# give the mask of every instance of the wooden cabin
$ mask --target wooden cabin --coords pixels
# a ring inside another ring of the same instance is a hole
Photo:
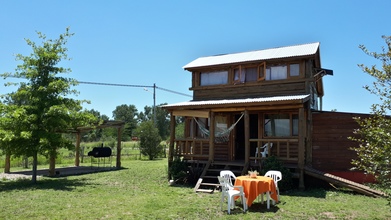
[[[309,166],[327,170],[332,163],[337,169],[348,170],[349,158],[344,157],[338,164],[332,162],[332,155],[338,154],[339,148],[327,153],[323,152],[331,138],[327,138],[328,126],[321,127],[325,122],[322,116],[332,117],[333,112],[322,113],[322,99],[324,92],[322,77],[326,75],[333,75],[332,70],[322,68],[320,56],[320,42],[313,43],[239,53],[201,57],[185,65],[184,69],[192,73],[192,84],[190,88],[193,93],[193,100],[186,102],[165,105],[163,108],[169,111],[171,116],[171,133],[169,153],[169,166],[175,156],[183,157],[189,160],[208,163],[241,164],[244,173],[253,166],[257,166],[263,159],[261,154],[257,154],[266,143],[268,155],[274,155],[288,167],[295,168],[299,179],[299,187],[304,188],[304,167]],[[185,117],[185,130],[184,138],[175,138],[176,116]],[[346,129],[345,125],[343,135],[351,136],[353,128]],[[341,146],[337,141],[334,146],[343,148],[347,150],[351,146]],[[340,123],[337,119],[331,123]]]

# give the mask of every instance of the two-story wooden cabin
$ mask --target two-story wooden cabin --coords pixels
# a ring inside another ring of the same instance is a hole
[[[325,166],[329,163],[327,154],[320,153],[320,158],[325,157],[324,160],[314,162],[313,153],[325,151],[330,146],[324,146],[322,133],[314,133],[317,139],[314,140],[313,113],[321,111],[324,93],[322,79],[323,75],[332,75],[332,71],[321,67],[319,42],[306,44],[239,53],[212,56],[198,58],[183,67],[192,74],[192,82],[193,100],[185,102],[162,106],[171,113],[171,135],[169,153],[169,166],[175,155],[191,160],[203,161],[209,164],[214,163],[238,163],[243,165],[243,173],[262,160],[261,154],[256,155],[256,151],[267,143],[272,147],[268,149],[270,155],[276,155],[284,164],[297,168],[300,187],[304,187],[304,166],[315,164],[315,168]],[[185,116],[185,131],[184,138],[175,138],[175,116]],[[323,123],[319,116],[323,115],[332,118],[333,111],[326,114],[317,113],[317,121]],[[341,114],[349,123],[354,122],[350,115]],[[349,129],[345,127],[346,133],[353,134],[353,128]],[[351,146],[343,146],[346,152]],[[327,126],[320,126],[320,129],[327,129]],[[342,163],[351,163],[345,159]]]

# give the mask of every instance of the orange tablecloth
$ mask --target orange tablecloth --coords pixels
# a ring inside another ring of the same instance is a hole
[[[257,197],[259,195],[263,193],[270,192],[270,196],[274,201],[278,202],[278,198],[275,184],[273,179],[268,177],[260,176],[255,177],[257,178],[252,178],[248,176],[240,176],[236,178],[234,186],[243,186],[243,188],[247,202],[248,207],[250,207],[253,202]]]

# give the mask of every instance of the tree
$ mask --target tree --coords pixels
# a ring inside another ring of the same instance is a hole
[[[123,104],[121,105],[116,107],[116,108],[113,112],[113,116],[114,120],[120,120],[125,122],[125,126],[122,137],[130,139],[133,134],[133,130],[137,127],[137,123],[138,111],[135,105],[129,105]]]
[[[364,72],[375,78],[372,86],[366,85],[364,88],[373,94],[377,95],[380,99],[380,103],[371,105],[371,116],[367,118],[357,118],[356,120],[361,127],[354,132],[358,135],[350,139],[359,142],[359,146],[352,149],[356,151],[358,158],[352,162],[357,168],[374,175],[380,183],[389,188],[391,187],[390,176],[391,172],[391,168],[390,164],[391,160],[391,118],[386,114],[389,114],[391,109],[391,36],[382,36],[387,46],[382,48],[382,53],[368,51],[366,47],[362,45],[359,46],[366,54],[382,62],[381,68],[379,68],[375,65],[368,67],[363,64],[359,65]]]
[[[169,136],[170,132],[170,120],[169,113],[165,110],[160,107],[161,106],[166,104],[168,103],[164,103],[157,106],[156,107],[156,127],[157,127],[159,131],[159,135],[164,139],[165,139]],[[154,120],[153,111],[153,107],[149,106],[145,106],[144,108],[144,112],[140,112],[139,117],[140,122],[143,122],[151,120],[152,121]]]
[[[137,129],[137,133],[139,137],[140,141],[140,150],[141,154],[142,154],[149,157],[149,160],[152,160],[158,157],[162,152],[163,148],[160,144],[161,140],[158,130],[154,125],[153,121],[146,121],[141,123],[139,127]]]
[[[16,59],[22,62],[15,70],[15,73],[5,73],[0,75],[5,78],[12,76],[25,79],[25,81],[18,83],[8,83],[5,85],[14,85],[19,87],[16,91],[11,93],[2,95],[2,113],[0,119],[0,127],[2,131],[0,135],[0,147],[7,146],[8,151],[17,156],[22,156],[33,157],[33,169],[32,182],[36,183],[37,169],[37,163],[38,153],[50,157],[53,162],[59,148],[65,148],[70,149],[74,148],[72,142],[64,137],[63,133],[81,126],[89,126],[98,121],[93,114],[82,110],[82,104],[89,101],[69,98],[69,96],[77,96],[78,92],[70,87],[77,85],[77,81],[73,79],[59,76],[59,74],[65,74],[71,71],[71,69],[57,66],[61,62],[68,59],[66,46],[67,41],[73,34],[69,32],[69,28],[67,28],[65,33],[60,35],[58,39],[46,39],[46,36],[40,32],[37,32],[38,36],[43,42],[39,45],[28,39],[26,39],[27,44],[31,47],[33,52],[28,56],[17,54]],[[52,173],[54,170],[54,163],[50,162],[50,169]],[[8,116],[12,118],[12,121],[7,120]]]

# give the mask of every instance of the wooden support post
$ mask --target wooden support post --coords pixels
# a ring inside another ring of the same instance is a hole
[[[245,164],[249,164],[250,152],[250,119],[248,110],[245,110],[244,113],[244,123],[245,141]]]
[[[210,114],[210,120],[209,137],[209,161],[214,161],[214,151],[215,133],[215,113],[211,111]]]
[[[298,153],[298,158],[299,178],[299,187],[300,189],[304,189],[305,188],[304,183],[304,173],[305,153],[305,142],[306,126],[306,122],[305,117],[304,108],[300,108],[299,111],[299,124],[298,122],[299,130],[299,134]]]
[[[121,137],[122,132],[121,132],[123,127],[121,126],[117,128],[117,147],[116,164],[116,168],[121,168],[121,143],[122,135]]]
[[[75,165],[77,168],[80,164],[80,146],[81,138],[81,134],[82,133],[78,132],[76,134],[76,139],[75,154]]]
[[[174,155],[175,134],[175,128],[176,124],[175,117],[172,111],[170,114],[170,137],[169,144],[168,161],[168,168],[169,172],[167,174],[167,179],[170,180],[171,180],[171,177],[170,168],[172,164]],[[186,122],[185,123],[186,125]]]

